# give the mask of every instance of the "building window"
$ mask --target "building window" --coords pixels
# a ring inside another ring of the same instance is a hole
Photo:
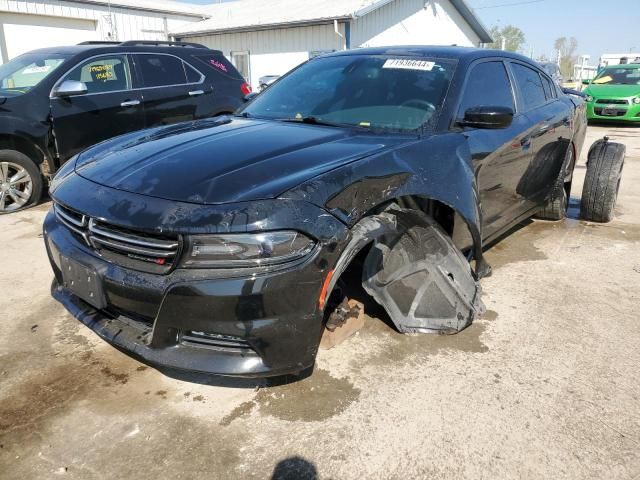
[[[243,78],[248,79],[250,78],[250,56],[248,51],[241,52],[231,52],[231,60],[233,64],[243,77]]]

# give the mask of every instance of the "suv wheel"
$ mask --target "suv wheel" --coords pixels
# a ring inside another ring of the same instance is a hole
[[[5,150],[0,150],[0,214],[10,213],[20,210],[38,202],[42,193],[43,184],[41,175],[35,163],[25,155],[17,151]]]

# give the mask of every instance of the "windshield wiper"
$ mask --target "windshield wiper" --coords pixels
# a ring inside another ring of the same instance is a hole
[[[314,116],[303,116],[305,117],[287,118],[283,118],[278,120],[285,122],[298,123],[303,123],[307,124],[327,126],[339,128],[365,128],[360,126],[349,124],[345,124],[326,121],[318,118]]]

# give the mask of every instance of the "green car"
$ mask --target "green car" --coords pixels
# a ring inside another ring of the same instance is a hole
[[[587,116],[589,120],[609,120],[629,122],[640,122],[640,64],[627,64],[606,67],[595,77],[584,91],[587,103]]]

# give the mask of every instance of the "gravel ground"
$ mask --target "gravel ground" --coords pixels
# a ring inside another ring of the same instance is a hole
[[[50,297],[51,274],[42,243],[41,224],[49,203],[21,213],[0,217],[0,470],[1,479],[194,478],[362,479],[389,478],[547,478],[640,479],[640,322],[640,127],[590,127],[585,151],[577,169],[570,213],[573,218],[558,223],[531,221],[486,252],[495,274],[482,282],[487,314],[458,336],[399,336],[370,311],[364,329],[335,349],[320,352],[315,373],[303,381],[281,386],[257,388],[254,384],[195,375],[163,374],[134,360],[99,340]],[[605,226],[577,220],[586,149],[594,140],[606,134],[627,144],[628,156],[615,220]]]

